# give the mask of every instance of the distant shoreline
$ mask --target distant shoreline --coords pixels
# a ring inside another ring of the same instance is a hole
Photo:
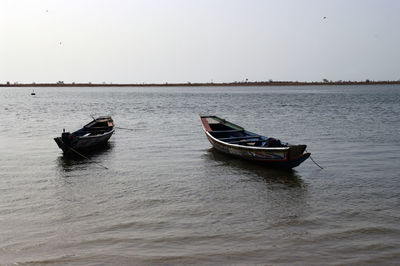
[[[207,83],[140,83],[142,84],[136,83],[86,83],[65,83],[61,82],[53,83],[12,83],[0,84],[0,87],[212,87],[235,86],[321,86],[344,85],[400,85],[400,81],[370,81],[337,81],[315,82],[304,82],[282,81],[272,81],[250,82],[231,82],[215,83],[213,82]]]

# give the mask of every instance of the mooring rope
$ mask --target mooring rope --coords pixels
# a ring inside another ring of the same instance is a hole
[[[134,129],[129,128],[119,127],[115,126],[114,128],[126,130],[135,131]]]
[[[310,154],[310,158],[314,164],[318,166],[320,169],[325,169],[317,163],[312,157]],[[308,152],[307,149],[306,152]]]
[[[93,163],[94,163],[108,170],[109,169],[105,166],[97,162],[90,159],[77,151],[71,147],[66,146],[69,148],[69,149],[77,154]]]

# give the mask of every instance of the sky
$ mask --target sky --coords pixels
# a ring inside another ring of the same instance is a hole
[[[287,81],[358,80],[400,80],[400,1],[394,0],[148,0],[0,0],[0,83],[58,82],[129,83],[218,82],[283,80]]]

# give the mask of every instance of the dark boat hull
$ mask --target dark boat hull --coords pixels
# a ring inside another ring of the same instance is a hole
[[[102,147],[105,146],[108,141],[114,132],[114,129],[101,135],[92,136],[80,137],[76,137],[69,145],[63,141],[61,137],[58,137],[54,138],[54,139],[58,146],[64,153],[64,154],[73,153],[75,149],[75,151],[89,151],[97,149]]]
[[[226,154],[242,159],[262,164],[269,167],[288,168],[293,168],[298,166],[307,159],[308,159],[311,154],[309,153],[304,153],[294,158],[289,158],[290,149],[269,148],[255,149],[251,149],[248,147],[241,147],[238,145],[227,145],[227,144],[215,141],[212,137],[207,136],[209,141],[215,149]]]
[[[60,149],[66,154],[72,153],[76,153],[80,151],[90,151],[105,146],[108,141],[114,132],[114,123],[111,116],[103,116],[96,118],[84,126],[80,129],[72,133],[66,132],[64,131],[61,135],[61,137],[54,138],[55,141]]]

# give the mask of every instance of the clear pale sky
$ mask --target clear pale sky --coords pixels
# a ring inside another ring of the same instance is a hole
[[[207,0],[0,0],[0,83],[11,82],[97,82],[130,83],[199,82],[252,81],[270,80],[319,81],[325,78],[331,80],[400,80],[400,1],[396,0]]]

